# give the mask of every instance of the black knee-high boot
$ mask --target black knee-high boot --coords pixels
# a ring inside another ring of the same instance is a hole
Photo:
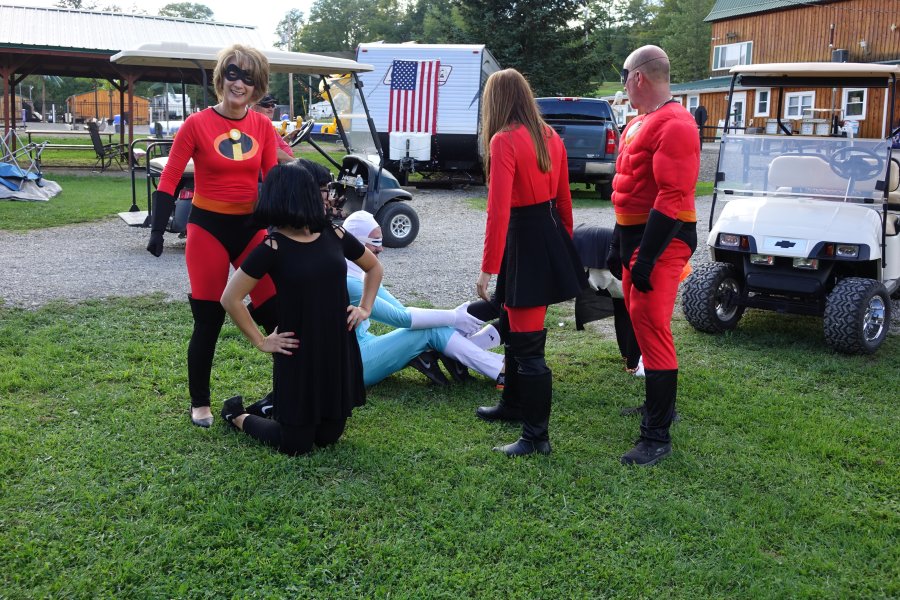
[[[518,395],[523,426],[520,439],[513,443],[495,449],[511,456],[520,456],[534,453],[549,454],[551,450],[548,430],[552,399],[552,373],[545,360],[546,329],[540,331],[530,332],[513,332],[509,334],[512,351],[518,364]]]
[[[188,381],[192,407],[210,406],[210,376],[217,340],[225,318],[225,310],[218,301],[197,300],[189,296],[189,300],[194,320],[193,332],[188,348]]]
[[[277,302],[277,296],[273,296],[258,307],[254,306],[252,302],[248,305],[248,310],[255,323],[261,326],[267,335],[271,334],[278,325]]]
[[[505,356],[504,376],[505,380],[500,402],[495,406],[484,406],[476,408],[476,415],[483,420],[491,422],[496,421],[518,422],[522,420],[521,405],[518,395],[519,389],[519,368],[515,353],[509,339],[509,329],[507,315],[504,310],[501,316],[497,328],[505,342],[504,346]]]
[[[621,462],[628,465],[651,466],[671,453],[671,441],[669,429],[675,415],[675,405],[677,394],[677,383],[678,370],[646,370],[646,384],[645,409],[640,428],[641,435],[636,445],[622,456]]]

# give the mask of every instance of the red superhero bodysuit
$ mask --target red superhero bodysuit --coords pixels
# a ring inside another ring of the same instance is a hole
[[[646,377],[645,413],[641,426],[641,439],[670,443],[669,427],[673,418],[677,387],[678,364],[670,324],[681,275],[696,246],[696,219],[694,193],[699,170],[699,141],[695,120],[680,104],[670,101],[653,111],[632,120],[623,133],[613,186],[613,197],[623,270],[623,294],[644,362]]]
[[[678,365],[671,333],[670,322],[681,273],[696,246],[696,219],[694,193],[699,170],[699,142],[693,117],[679,104],[671,102],[650,113],[633,119],[624,130],[616,170],[612,200],[621,237],[621,253],[625,267],[623,287],[627,289],[625,296],[647,369],[677,369]],[[632,293],[630,272],[642,243],[650,244],[651,240],[643,240],[651,209],[678,223],[672,223],[678,229],[669,240],[652,240],[660,246],[652,269],[650,279],[653,291]],[[642,325],[635,320],[636,314]]]
[[[186,260],[193,299],[218,301],[227,282],[230,263],[237,267],[249,251],[263,239],[265,231],[251,225],[249,218],[239,219],[233,217],[251,215],[257,198],[260,173],[264,176],[276,163],[276,149],[271,122],[258,112],[250,111],[241,119],[228,119],[210,108],[188,118],[177,134],[158,188],[162,192],[172,195],[188,161],[193,158],[195,188],[186,246]],[[271,280],[263,280],[252,292],[254,305],[259,306],[275,293]]]
[[[228,279],[230,266],[239,267],[247,255],[264,239],[266,232],[254,223],[252,215],[258,195],[258,182],[276,163],[276,149],[271,122],[259,113],[250,110],[242,119],[228,119],[210,108],[188,117],[176,137],[157,191],[154,195],[154,213],[149,250],[158,256],[161,251],[161,235],[167,218],[160,202],[168,202],[167,211],[171,211],[172,195],[188,161],[193,158],[195,191],[188,223],[185,256],[191,290],[190,302],[194,323],[188,350],[188,380],[192,408],[210,406],[210,375],[217,341],[225,316],[220,300]],[[275,289],[269,276],[261,280],[251,293],[251,315],[268,331],[274,328],[276,320]],[[194,420],[192,412],[192,422],[208,427],[211,420]]]

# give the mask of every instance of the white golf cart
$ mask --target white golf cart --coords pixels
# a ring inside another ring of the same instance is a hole
[[[413,196],[403,189],[393,175],[382,167],[384,160],[383,152],[361,89],[358,73],[372,70],[372,66],[351,60],[312,54],[272,50],[262,50],[269,62],[271,72],[307,74],[321,76],[336,118],[338,136],[347,154],[340,163],[335,160],[311,138],[314,122],[310,120],[302,124],[292,141],[293,146],[306,141],[333,164],[338,173],[332,188],[330,202],[337,210],[338,219],[362,208],[373,214],[382,227],[384,244],[391,247],[402,247],[411,243],[418,234],[419,220],[416,212],[408,203]],[[165,67],[200,71],[204,91],[209,83],[208,73],[215,67],[219,48],[199,46],[185,43],[162,42],[146,44],[134,49],[124,50],[112,56],[110,60],[119,65],[141,68]],[[178,233],[185,231],[193,187],[192,175],[188,173],[179,186],[179,193],[169,230]],[[164,157],[153,159],[148,153],[144,167],[148,175],[147,191],[149,208],[150,183],[161,174]],[[132,213],[139,211],[135,199],[134,169],[132,169]],[[340,110],[335,107],[334,98],[339,98]],[[339,80],[342,85],[329,84]],[[133,218],[127,222],[139,222]]]
[[[710,220],[709,249],[712,262],[699,267],[685,282],[682,292],[682,309],[689,323],[699,331],[717,333],[735,329],[746,308],[823,316],[826,343],[842,353],[873,353],[882,345],[890,327],[891,295],[897,295],[900,284],[900,162],[891,156],[891,128],[896,128],[895,101],[900,66],[844,63],[791,63],[736,66],[732,70],[731,94],[736,86],[777,90],[777,114],[782,116],[785,90],[820,88],[820,97],[839,101],[842,88],[865,89],[885,99],[886,116],[869,115],[883,127],[883,138],[863,139],[837,130],[837,121],[819,120],[797,132],[779,117],[776,130],[759,136],[726,133],[722,136]],[[717,202],[725,203],[713,225]]]

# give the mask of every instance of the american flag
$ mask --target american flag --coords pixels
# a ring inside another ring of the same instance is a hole
[[[422,61],[414,61],[394,60],[392,64],[390,90],[388,131],[436,133],[438,82],[440,67],[440,60]]]

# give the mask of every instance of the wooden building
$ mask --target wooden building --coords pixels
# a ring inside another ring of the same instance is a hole
[[[118,90],[99,89],[71,96],[66,100],[66,112],[72,115],[75,122],[83,122],[93,119],[110,121],[118,113],[123,102],[120,98],[121,94]],[[138,96],[133,96],[134,115],[133,124],[138,125],[147,125],[149,121],[149,99]]]
[[[732,124],[748,132],[763,132],[769,120],[777,117],[777,90],[736,87],[730,106],[728,100],[730,80],[729,69],[735,65],[789,62],[868,62],[900,65],[900,0],[721,0],[717,0],[705,20],[711,23],[710,78],[671,86],[676,98],[692,111],[699,105],[704,105],[708,115],[706,137],[711,138],[730,112]],[[823,90],[785,89],[780,118],[791,121],[797,130],[803,118],[836,118],[848,121],[860,137],[882,137],[900,125],[900,105],[894,107],[895,123],[887,123],[885,90],[838,88],[827,94]]]

